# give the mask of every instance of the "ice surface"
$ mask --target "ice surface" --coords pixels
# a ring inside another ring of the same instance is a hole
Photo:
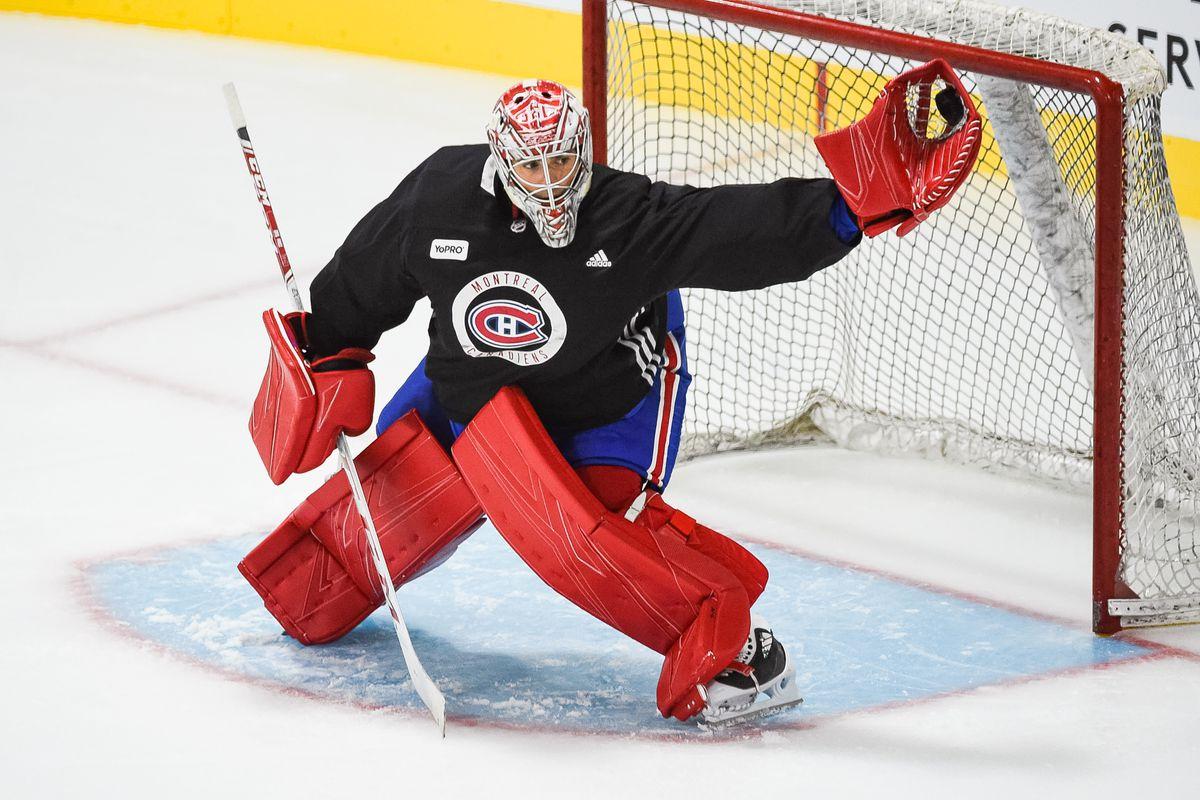
[[[147,569],[163,554],[269,529],[322,480],[322,474],[299,476],[276,490],[266,479],[243,426],[264,360],[258,311],[285,300],[221,97],[221,83],[236,80],[294,263],[304,284],[368,207],[388,193],[402,174],[441,143],[477,141],[491,103],[508,79],[332,53],[187,34],[3,13],[0,23],[0,279],[0,374],[4,375],[2,522],[3,549],[0,764],[5,797],[331,797],[376,792],[462,796],[728,797],[752,791],[792,797],[973,797],[1121,795],[1187,796],[1194,791],[1200,692],[1200,634],[1191,627],[1144,634],[1193,654],[1161,650],[1152,656],[816,719],[811,726],[697,746],[693,743],[453,724],[444,742],[426,720],[242,682],[163,647],[91,608],[93,567],[138,550]],[[1103,648],[1087,636],[1090,557],[1088,501],[1078,496],[947,467],[826,450],[717,457],[685,466],[671,489],[674,502],[722,530],[895,575],[913,583],[1051,615],[1053,630]],[[383,393],[400,382],[420,353],[425,319],[421,313],[382,344],[376,370]],[[190,629],[197,642],[236,642],[240,632],[210,614]],[[479,614],[506,600],[497,583],[485,594],[464,590],[452,600]],[[138,610],[148,626],[179,624],[180,608],[147,601]],[[809,704],[829,700],[852,681],[833,678],[809,689]],[[800,642],[817,628],[800,615],[774,621]],[[813,666],[842,656],[822,641],[803,642]],[[569,613],[548,594],[524,613]],[[488,658],[520,657],[519,645],[497,640]],[[214,581],[210,601],[239,586]],[[805,597],[804,589],[777,578],[779,590]],[[853,593],[850,577],[825,591]],[[181,572],[178,587],[204,576]]]
[[[802,728],[846,713],[947,695],[986,685],[1017,682],[1042,675],[1160,656],[1159,650],[1115,639],[1100,639],[1076,627],[762,544],[749,545],[772,573],[771,590],[754,606],[798,664],[798,686],[810,698],[804,706],[756,724],[754,731]],[[653,702],[661,658],[555,596],[488,525],[473,535],[443,567],[401,588],[400,598],[422,660],[448,694],[449,723],[657,738],[698,739],[714,732],[661,719]],[[83,578],[87,607],[138,636],[235,676],[314,696],[423,717],[423,711],[392,640],[391,621],[383,610],[333,646],[307,648],[286,637],[233,566],[258,542],[258,533],[92,563]],[[746,736],[745,728],[722,732],[722,736]]]

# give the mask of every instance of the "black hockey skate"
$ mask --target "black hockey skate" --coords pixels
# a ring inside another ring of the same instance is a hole
[[[700,716],[706,725],[724,726],[743,722],[779,712],[802,702],[795,676],[795,668],[782,644],[776,641],[769,626],[756,618],[752,622],[750,635],[734,662],[706,685],[706,705]]]

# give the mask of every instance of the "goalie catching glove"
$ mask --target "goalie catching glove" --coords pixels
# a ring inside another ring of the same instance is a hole
[[[374,377],[366,365],[375,357],[366,349],[346,348],[331,356],[310,362],[306,359],[307,339],[305,332],[306,312],[283,314],[270,309],[262,314],[271,347],[267,370],[254,403],[249,425],[251,436],[273,482],[280,485],[291,474],[309,471],[321,465],[333,451],[339,432],[357,436],[369,428],[373,419]]]
[[[815,143],[850,210],[858,217],[859,227],[870,238],[899,225],[897,233],[903,237],[937,209],[945,205],[971,172],[981,145],[982,120],[970,96],[946,61],[938,59],[899,75],[885,86],[868,115],[846,128],[816,136]]]

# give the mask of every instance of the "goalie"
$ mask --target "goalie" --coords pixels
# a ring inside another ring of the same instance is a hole
[[[487,129],[488,144],[445,147],[426,160],[360,222],[311,286],[312,314],[265,313],[272,359],[251,419],[251,432],[274,481],[315,468],[332,452],[338,431],[360,435],[372,424],[374,396],[370,351],[384,332],[403,323],[421,297],[432,303],[428,353],[379,414],[377,439],[356,459],[393,581],[398,585],[439,564],[487,517],[523,560],[552,588],[599,619],[664,655],[656,702],[663,716],[720,721],[799,702],[792,658],[751,608],[768,583],[766,567],[741,546],[664,501],[679,445],[689,381],[682,287],[740,291],[806,279],[844,257],[862,239],[898,226],[902,236],[947,200],[969,173],[979,146],[980,121],[967,95],[945,62],[932,62],[890,82],[867,117],[849,128],[816,138],[834,179],[783,179],[770,184],[702,189],[670,185],[593,163],[588,112],[563,85],[547,81],[522,81],[499,98]],[[306,644],[334,640],[354,627],[382,602],[344,477],[339,474],[308,499],[239,566],[287,632]],[[933,106],[913,112],[913,102],[940,85]],[[940,111],[946,129],[935,137],[927,132],[932,111]]]

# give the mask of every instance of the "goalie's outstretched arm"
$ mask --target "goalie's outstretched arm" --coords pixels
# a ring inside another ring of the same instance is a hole
[[[704,288],[738,291],[803,280],[842,259],[862,238],[833,181],[826,179],[784,179],[769,184],[724,186],[706,189],[657,183],[645,186],[636,241],[631,248],[653,260],[653,289],[663,292],[678,288]]]
[[[833,179],[784,179],[770,184],[731,186],[704,189],[655,183],[630,184],[629,191],[641,193],[637,249],[653,258],[657,267],[649,278],[657,290],[691,287],[738,291],[805,279],[840,259],[865,236],[871,237],[895,228],[902,237],[947,203],[971,173],[980,147],[982,122],[971,98],[948,64],[939,59],[901,74],[887,84],[866,116],[847,128],[818,136],[815,141]]]

